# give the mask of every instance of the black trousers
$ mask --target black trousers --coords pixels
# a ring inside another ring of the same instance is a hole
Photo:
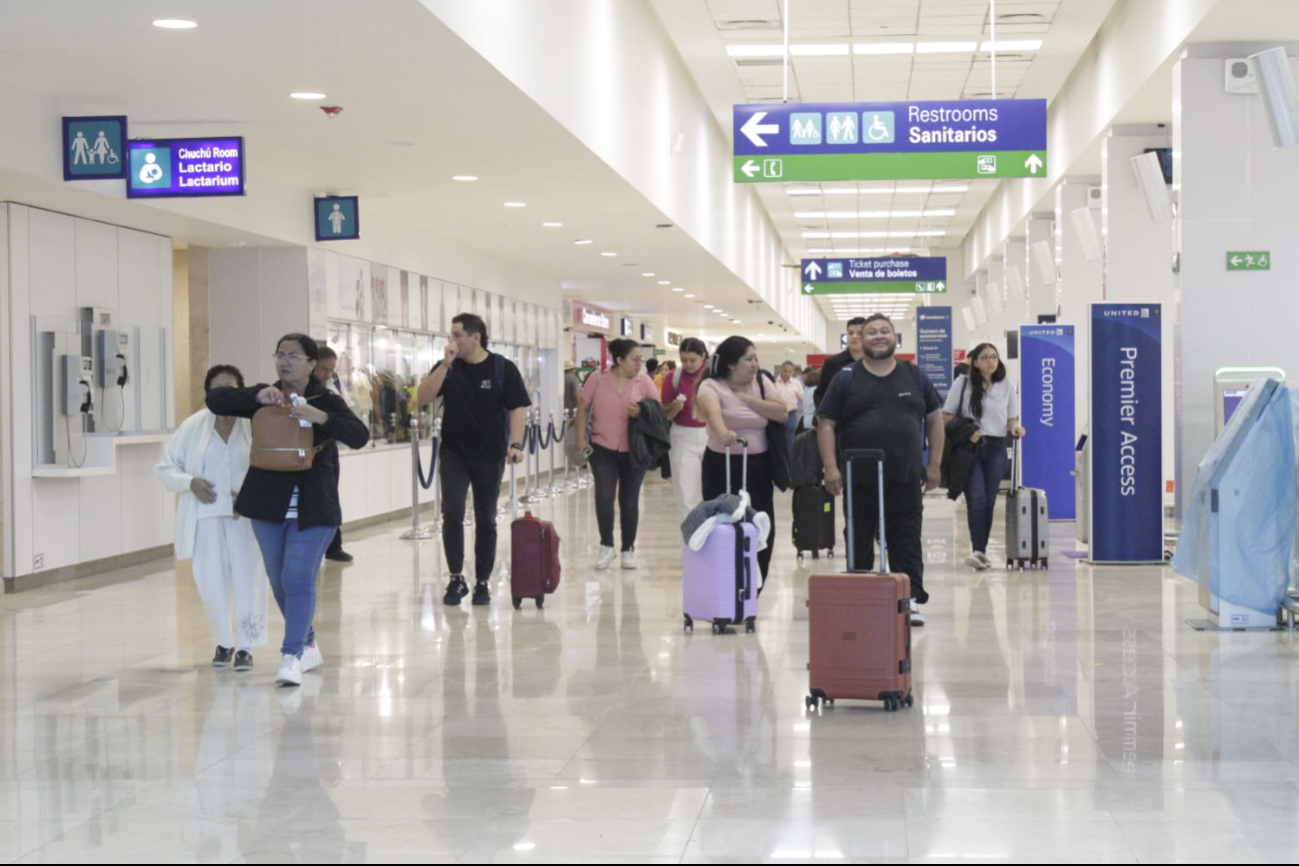
[[[505,461],[471,462],[443,449],[440,456],[441,470],[443,527],[442,533],[448,570],[453,575],[463,574],[465,546],[464,539],[464,521],[468,492],[472,485],[475,514],[475,571],[478,582],[488,582],[494,568],[497,548],[497,509]]]
[[[332,556],[342,552],[342,541],[341,526],[336,532],[333,539],[329,545],[326,552],[326,556]]]
[[[918,480],[910,482],[885,483],[885,534],[889,572],[907,574],[911,580],[912,594],[918,603],[928,602],[928,595],[923,586],[924,559],[921,537],[924,493],[923,483]],[[852,506],[855,553],[852,566],[858,570],[872,570],[875,562],[875,542],[879,533],[879,486],[874,481],[854,484]]]
[[[633,468],[630,453],[613,451],[598,445],[592,445],[590,464],[594,481],[597,518],[601,546],[614,547],[614,510],[616,501],[620,514],[622,542],[621,551],[626,552],[634,549],[639,523],[639,498],[646,471]]]
[[[777,536],[774,509],[774,486],[771,475],[767,455],[763,453],[748,456],[748,491],[753,509],[768,514],[772,528],[767,547],[759,552],[757,557],[764,584],[767,578],[775,540]],[[726,456],[711,450],[705,450],[702,472],[702,493],[705,500],[713,499],[727,492],[739,493],[741,489],[743,468],[745,457],[738,455],[731,455],[731,484],[728,492],[726,484]]]

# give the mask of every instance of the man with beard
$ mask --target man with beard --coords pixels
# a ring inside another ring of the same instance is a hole
[[[918,606],[929,600],[923,586],[922,517],[924,492],[938,487],[944,439],[941,399],[926,375],[916,365],[894,359],[898,339],[890,319],[880,313],[867,318],[863,330],[864,358],[837,373],[818,409],[818,445],[825,467],[825,486],[833,496],[845,489],[839,458],[842,450],[876,449],[884,451],[884,487],[887,548],[890,570],[909,575],[912,588],[912,625],[924,625]],[[877,469],[873,466],[854,467],[853,508],[855,547],[853,562],[857,569],[872,569],[879,518]],[[929,466],[922,465],[922,430],[927,430]]]

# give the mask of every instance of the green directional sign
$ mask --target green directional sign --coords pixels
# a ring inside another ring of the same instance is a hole
[[[881,153],[877,154],[793,155],[762,158],[738,155],[734,157],[734,178],[736,182],[789,181],[814,181],[1015,178],[1045,176],[1046,150],[1038,151],[996,151],[984,154],[972,153]]]
[[[802,289],[803,293],[809,295],[878,294],[904,294],[909,293],[942,294],[947,292],[947,283],[943,281],[881,281],[859,282],[820,282],[804,281]]]
[[[1226,255],[1227,271],[1257,271],[1270,270],[1271,260],[1270,251],[1228,251]]]

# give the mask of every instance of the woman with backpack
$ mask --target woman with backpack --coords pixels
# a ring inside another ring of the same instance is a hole
[[[977,453],[964,491],[967,505],[967,516],[973,551],[965,561],[966,566],[981,571],[992,567],[986,552],[993,524],[997,493],[1007,466],[1006,437],[1021,438],[1025,432],[1020,423],[1020,399],[1014,384],[1007,379],[1007,371],[993,343],[982,343],[969,353],[970,373],[955,381],[943,408],[944,422],[959,416],[973,421],[977,429],[970,441],[977,444]]]
[[[696,388],[703,377],[708,351],[702,340],[691,337],[682,341],[680,348],[681,365],[663,377],[660,397],[667,417],[672,423],[670,434],[673,481],[678,508],[679,521],[684,521],[692,509],[702,502],[702,465],[708,437],[704,422],[695,418],[694,412]]]
[[[204,407],[185,420],[168,441],[163,460],[155,467],[155,473],[170,491],[179,494],[175,524],[175,553],[177,560],[192,560],[192,575],[205,612],[215,631],[217,643],[212,665],[219,668],[233,664],[235,672],[250,671],[253,665],[252,649],[266,643],[266,586],[250,521],[236,515],[233,502],[242,487],[249,467],[251,430],[247,420],[216,415]],[[243,375],[235,366],[219,365],[208,370],[204,384],[205,393],[217,388],[244,387]]]
[[[697,389],[694,415],[707,426],[707,447],[702,466],[702,497],[710,500],[727,493],[739,493],[745,476],[745,455],[736,445],[737,438],[747,441],[747,488],[753,510],[767,513],[772,527],[767,546],[757,554],[764,586],[768,573],[775,535],[774,495],[775,484],[768,454],[767,430],[770,422],[786,423],[789,412],[785,400],[769,385],[764,386],[754,343],[742,336],[731,336],[718,346]],[[730,485],[727,489],[727,461],[730,462]]]
[[[320,354],[316,341],[296,332],[280,339],[273,354],[279,381],[246,388],[212,388],[205,403],[214,414],[252,419],[251,466],[234,505],[236,513],[251,520],[273,594],[286,622],[277,684],[300,686],[303,673],[324,663],[312,627],[316,603],[316,578],[326,550],[342,521],[338,492],[339,467],[337,441],[357,450],[367,444],[370,432],[339,396],[331,392],[312,375]],[[295,435],[310,427],[312,449],[300,447]],[[297,424],[281,423],[286,416]]]

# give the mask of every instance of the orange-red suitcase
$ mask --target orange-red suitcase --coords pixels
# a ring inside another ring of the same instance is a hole
[[[913,704],[911,672],[910,578],[905,574],[887,574],[887,548],[884,523],[883,451],[846,451],[846,515],[848,535],[848,574],[820,574],[809,577],[808,615],[810,637],[809,670],[810,692],[805,702],[810,710],[839,699],[882,701],[889,712]],[[869,457],[877,460],[880,502],[880,573],[855,573],[855,552],[852,501],[852,461]]]

